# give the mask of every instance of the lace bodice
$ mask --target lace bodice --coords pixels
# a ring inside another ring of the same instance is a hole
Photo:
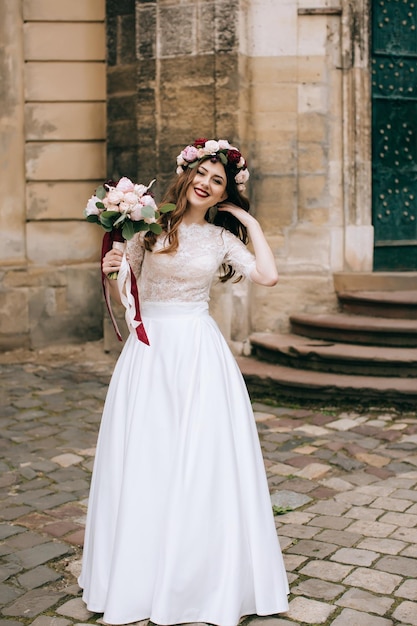
[[[220,227],[207,223],[186,225],[182,223],[179,228],[179,247],[174,254],[154,254],[164,247],[165,237],[159,237],[152,252],[145,250],[143,244],[143,237],[140,233],[128,242],[127,251],[129,261],[138,282],[141,301],[166,302],[189,302],[208,301],[210,288],[219,267],[224,262],[233,266],[237,274],[250,278],[251,271],[255,268],[255,258],[242,242],[230,232]]]

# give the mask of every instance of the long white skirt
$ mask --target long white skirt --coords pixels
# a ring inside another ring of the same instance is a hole
[[[104,614],[103,620],[110,624],[124,624],[148,618],[160,625],[202,622],[224,626],[235,626],[244,614],[268,615],[287,611],[288,584],[276,533],[262,456],[252,410],[245,385],[237,364],[215,322],[209,315],[207,303],[187,304],[144,303],[142,307],[142,316],[150,342],[149,347],[130,336],[117,363],[108,391],[100,431],[90,494],[82,571],[79,582],[84,591],[83,598],[89,610]]]

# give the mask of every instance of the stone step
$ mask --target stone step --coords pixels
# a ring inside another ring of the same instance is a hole
[[[296,334],[308,337],[334,341],[340,343],[352,343],[388,346],[394,346],[417,347],[417,320],[405,319],[381,318],[339,313],[337,314],[295,314],[290,317],[292,331]]]
[[[303,369],[348,374],[403,377],[415,377],[415,383],[417,387],[417,348],[356,345],[336,343],[289,334],[284,335],[269,333],[255,333],[250,336],[250,340],[253,350],[253,356],[266,361]]]
[[[371,316],[394,318],[417,319],[417,287],[416,290],[386,291],[342,291],[337,294],[338,298],[343,310],[348,313]]]
[[[417,291],[417,272],[338,272],[333,275],[334,286],[336,292],[365,291]]]
[[[417,384],[416,379],[392,377],[361,376],[296,369],[287,366],[263,362],[250,357],[237,357],[237,362],[244,377],[252,398],[270,399],[274,401],[279,401],[283,399],[312,400],[319,401],[323,406],[327,403],[340,405],[345,400],[357,406],[373,404],[378,405],[392,403],[407,406],[414,406],[417,399]]]

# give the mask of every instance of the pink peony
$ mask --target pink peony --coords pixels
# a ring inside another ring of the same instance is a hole
[[[219,148],[220,150],[224,150],[233,149],[233,148],[229,143],[227,140],[219,140],[218,142]]]
[[[96,205],[97,202],[101,202],[101,201],[97,196],[93,195],[88,201],[87,205],[85,209],[85,214],[86,216],[93,215],[99,215],[102,211],[102,209],[99,209]]]
[[[124,196],[123,201],[131,205],[135,205],[136,204],[138,200],[138,196],[133,192],[132,191],[124,194]]]
[[[105,199],[106,199],[108,203],[115,205],[119,204],[124,198],[124,192],[121,191],[116,188],[110,188],[108,193]]]
[[[191,162],[195,161],[198,157],[199,152],[197,148],[193,146],[188,146],[182,151],[180,156],[187,162]],[[178,163],[179,166],[182,163]]]
[[[134,191],[134,184],[130,179],[126,177],[122,177],[119,181],[116,186],[116,189],[124,193],[131,191]]]
[[[219,150],[219,144],[218,142],[214,140],[209,140],[211,141],[207,141],[203,149],[205,154],[210,155],[217,153]]]

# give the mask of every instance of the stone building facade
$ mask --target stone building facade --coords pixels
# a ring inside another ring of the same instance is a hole
[[[177,151],[198,136],[228,138],[248,156],[251,178],[248,187],[253,210],[262,225],[275,254],[281,279],[274,289],[241,283],[213,288],[211,309],[237,353],[244,349],[250,330],[286,330],[290,313],[332,311],[337,305],[332,276],[339,271],[372,272],[374,249],[371,197],[371,101],[370,20],[371,0],[102,0],[0,0],[2,39],[6,43],[0,60],[7,84],[1,95],[2,173],[9,182],[1,210],[0,346],[37,346],[60,341],[77,341],[100,336],[102,326],[98,272],[100,229],[82,221],[82,207],[98,181],[106,177],[129,176],[143,183],[156,176],[158,197],[174,171]],[[105,322],[108,348],[114,346]]]

